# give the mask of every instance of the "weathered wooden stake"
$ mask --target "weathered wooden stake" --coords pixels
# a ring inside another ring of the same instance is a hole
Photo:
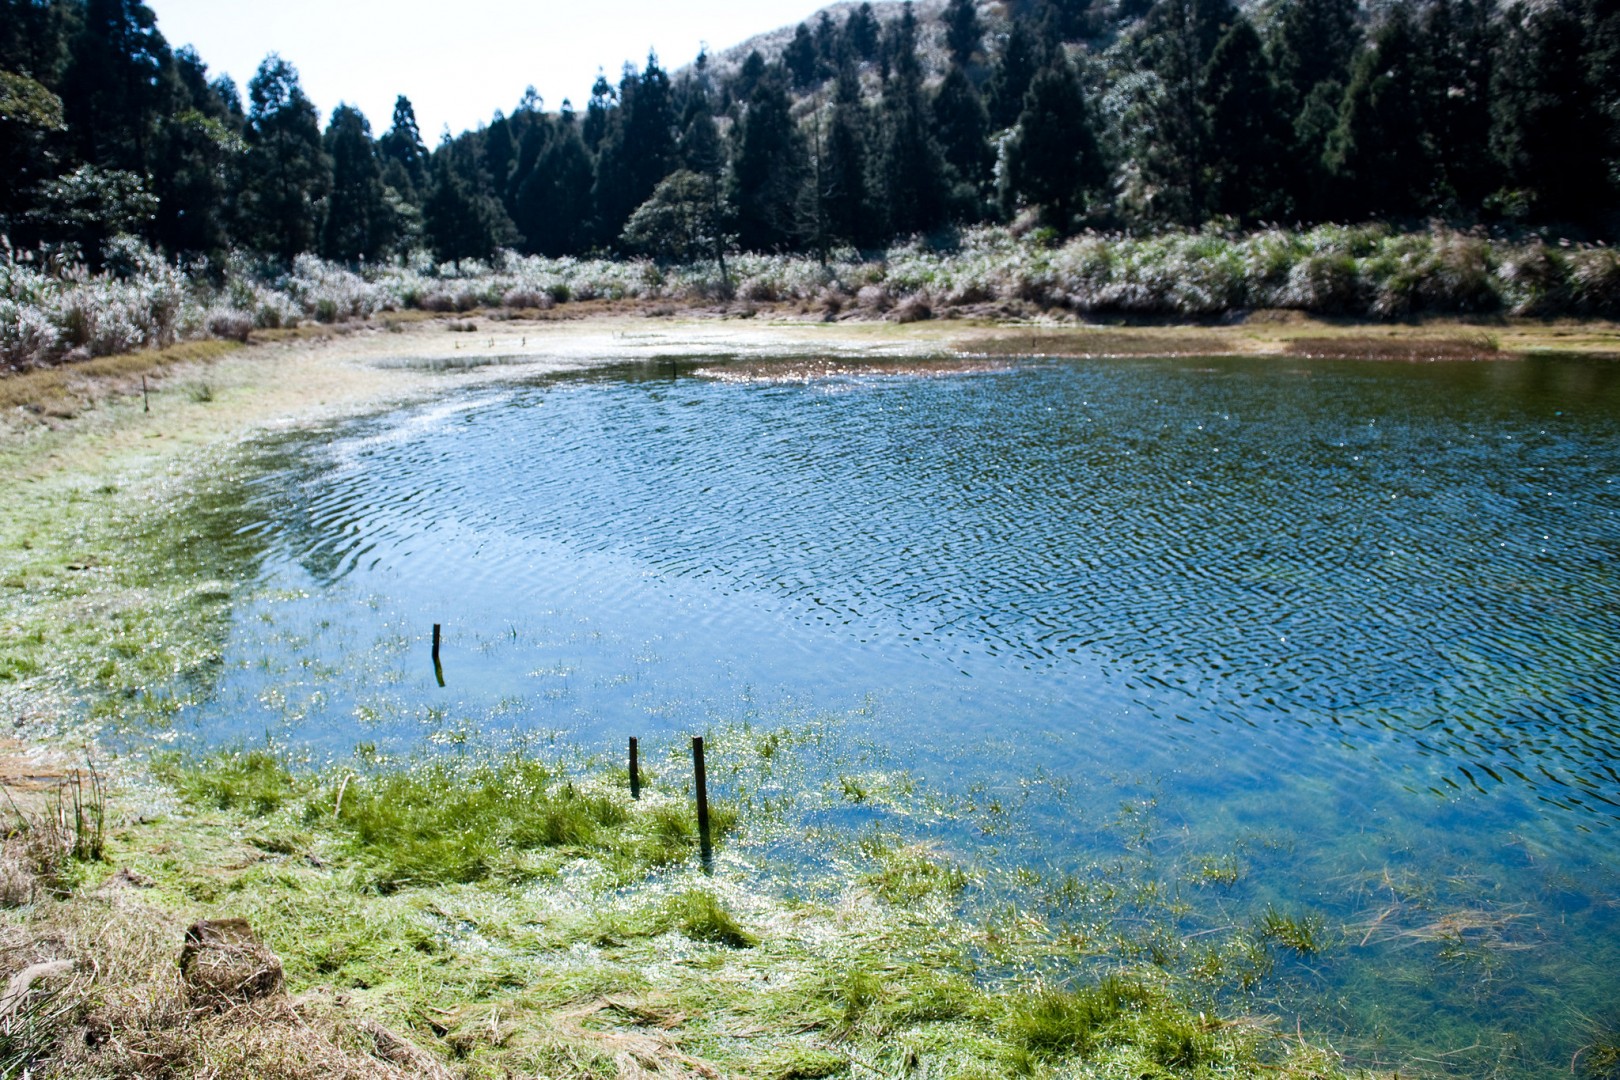
[[[638,741],[636,737],[629,737],[629,771],[631,795],[633,799],[639,799],[640,791],[640,783],[638,761]]]
[[[143,412],[150,413],[149,396],[146,376],[142,375],[143,407]]]
[[[432,654],[434,659],[438,661],[441,641],[441,624],[435,623],[432,630]]]
[[[704,755],[703,738],[699,736],[693,738],[693,753],[701,859],[706,872],[712,872],[712,864],[713,852],[709,816]]]
[[[442,687],[446,686],[440,657],[441,625],[437,623],[433,625],[432,642],[432,660],[438,685]]]

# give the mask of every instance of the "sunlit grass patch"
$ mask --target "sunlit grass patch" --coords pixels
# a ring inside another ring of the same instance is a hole
[[[1258,937],[1292,950],[1302,956],[1311,956],[1321,951],[1325,945],[1326,926],[1321,917],[1313,914],[1298,915],[1281,911],[1270,906],[1258,921],[1257,929]]]
[[[294,796],[296,789],[294,777],[286,764],[274,751],[266,749],[244,750],[237,749],[217,752],[198,759],[188,759],[176,754],[163,755],[154,762],[154,774],[169,783],[182,797],[195,804],[221,810],[240,810],[260,818],[279,809]]]

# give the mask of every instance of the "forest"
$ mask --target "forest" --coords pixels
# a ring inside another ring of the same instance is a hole
[[[323,123],[290,58],[268,55],[243,92],[189,48],[173,49],[140,0],[3,0],[0,41],[0,217],[11,307],[39,299],[24,274],[72,268],[120,279],[160,260],[194,280],[223,281],[230,267],[251,264],[261,277],[289,271],[301,256],[359,273],[426,258],[455,270],[521,256],[714,264],[729,289],[728,256],[761,252],[849,262],[899,243],[947,248],[974,229],[1003,228],[1035,244],[1101,234],[1140,244],[1157,235],[1302,236],[1333,223],[1369,223],[1395,236],[1447,230],[1491,244],[1601,246],[1620,232],[1620,0],[1402,0],[1374,7],[1351,0],[1279,0],[1242,8],[1227,0],[1026,0],[836,5],[763,47],[698,58],[672,73],[655,55],[552,110],[532,92],[487,124],[427,147],[405,95],[380,135],[357,109],[340,103]],[[1602,312],[1615,260],[1600,256],[1595,278],[1547,248],[1521,273],[1488,251],[1489,296],[1448,306]],[[1524,306],[1504,298],[1526,274],[1558,280],[1524,287],[1588,300]],[[11,361],[29,355],[21,308],[5,313]],[[1389,314],[1360,300],[1344,309]]]

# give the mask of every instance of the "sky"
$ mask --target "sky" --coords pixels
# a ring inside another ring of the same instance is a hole
[[[158,17],[158,28],[173,48],[192,44],[213,75],[230,74],[246,99],[246,87],[266,53],[277,52],[298,69],[303,87],[325,121],[340,102],[360,108],[378,135],[389,127],[396,95],[410,97],[425,142],[435,146],[446,124],[454,135],[489,121],[496,109],[509,114],[531,84],[552,111],[567,97],[582,111],[599,67],[615,82],[626,60],[642,68],[650,48],[671,72],[691,61],[705,42],[715,53],[757,34],[806,19],[823,5],[817,0],[427,0],[393,0],[387,5],[329,0],[278,0],[250,3],[239,0],[145,0]]]

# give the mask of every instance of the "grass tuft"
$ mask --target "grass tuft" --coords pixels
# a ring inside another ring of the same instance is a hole
[[[668,928],[676,929],[691,940],[721,945],[734,949],[747,949],[759,944],[757,936],[744,929],[713,893],[705,890],[688,890],[671,899],[664,910],[662,923]]]
[[[1315,955],[1322,950],[1325,927],[1321,916],[1311,915],[1302,916],[1281,912],[1273,907],[1269,907],[1261,918],[1258,928],[1258,935],[1263,939],[1293,950],[1301,956]]]

